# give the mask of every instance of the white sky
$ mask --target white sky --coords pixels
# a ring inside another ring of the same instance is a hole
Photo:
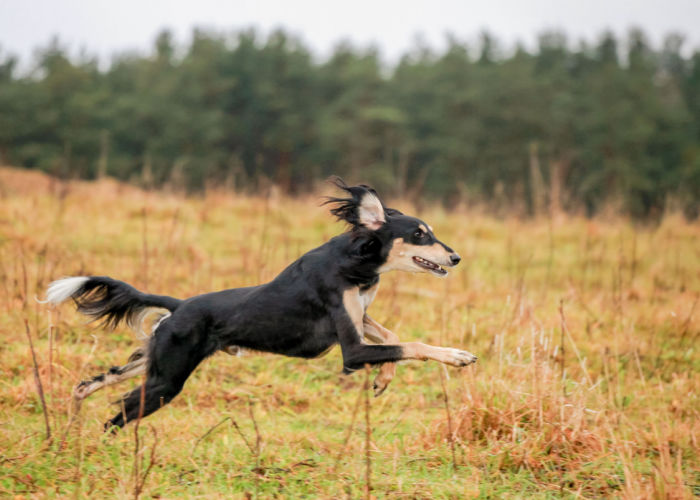
[[[83,49],[89,54],[97,54],[103,65],[109,63],[112,54],[128,51],[150,52],[156,33],[163,28],[171,28],[178,44],[187,44],[193,27],[211,28],[225,32],[256,26],[263,34],[281,26],[298,37],[320,58],[327,56],[338,41],[346,40],[363,47],[373,44],[379,48],[385,61],[391,63],[416,44],[417,36],[434,49],[444,48],[446,34],[450,33],[459,39],[475,44],[480,31],[487,29],[508,47],[520,40],[532,48],[538,33],[546,29],[563,29],[573,44],[582,38],[594,42],[603,30],[609,29],[622,36],[633,26],[641,27],[657,47],[667,32],[676,31],[686,35],[685,53],[700,46],[700,0],[486,0],[478,1],[438,0],[355,0],[348,2],[329,0],[170,0],[0,0],[0,54],[12,53],[20,56],[24,67],[28,66],[35,48],[46,45],[54,34],[76,56]]]

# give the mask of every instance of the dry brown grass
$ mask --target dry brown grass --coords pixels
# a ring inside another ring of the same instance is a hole
[[[700,338],[700,227],[671,214],[657,226],[636,226],[624,219],[498,219],[473,211],[429,207],[418,214],[432,224],[438,236],[462,253],[464,263],[444,281],[421,275],[386,275],[372,314],[404,339],[465,347],[481,358],[472,369],[447,369],[445,383],[451,415],[451,437],[437,364],[404,364],[385,395],[372,401],[371,459],[373,495],[396,498],[541,498],[556,497],[689,498],[700,493],[700,462],[697,455],[700,426],[698,342]],[[67,305],[52,311],[36,301],[50,280],[71,274],[107,274],[149,291],[181,296],[268,281],[293,259],[342,230],[320,207],[317,195],[299,199],[241,196],[220,191],[196,197],[139,190],[110,181],[64,183],[33,173],[0,168],[0,354],[0,442],[0,496],[134,496],[132,431],[104,440],[99,428],[114,409],[106,407],[125,387],[92,396],[70,429],[70,388],[83,377],[123,361],[138,340],[124,328],[111,333],[94,330]],[[364,420],[360,409],[353,433],[348,432],[363,376],[341,377],[338,350],[324,359],[307,361],[257,354],[239,358],[216,355],[198,370],[179,398],[142,424],[137,456],[144,472],[154,443],[150,425],[159,436],[154,465],[143,487],[144,497],[302,496],[328,498],[363,496],[365,466]],[[42,410],[32,373],[32,360],[23,325],[28,320],[55,439],[45,443]],[[252,400],[260,439],[257,457],[243,441],[256,442],[256,432],[247,410]],[[408,200],[391,203],[410,214],[414,209]],[[455,444],[456,469],[452,468],[451,442]],[[219,425],[226,416],[240,426]]]

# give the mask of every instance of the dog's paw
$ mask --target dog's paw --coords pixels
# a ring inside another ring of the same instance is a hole
[[[373,384],[373,386],[374,396],[377,397],[381,395],[385,391],[388,386],[388,383],[386,383],[378,382],[376,379]]]
[[[393,378],[382,376],[382,372],[374,379],[373,386],[374,396],[377,397],[384,393],[384,392]]]
[[[395,375],[396,371],[396,363],[386,363],[382,364],[377,375],[374,380],[373,384],[374,396],[377,397],[381,395],[385,391],[389,384],[393,379]]]
[[[73,398],[76,400],[82,400],[86,398],[89,394],[89,388],[91,381],[82,381],[74,387],[73,394]]]
[[[471,364],[476,362],[478,358],[473,354],[469,352],[453,348],[446,348],[446,355],[444,361],[444,363],[454,366],[459,367],[467,366]]]

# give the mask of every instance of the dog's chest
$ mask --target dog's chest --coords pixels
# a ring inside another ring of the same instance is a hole
[[[362,308],[362,312],[364,313],[375,298],[378,289],[378,285],[376,284],[371,287],[364,290],[359,289],[359,298]]]
[[[360,338],[364,337],[363,331],[363,327],[365,312],[367,308],[371,303],[374,298],[377,289],[376,286],[363,290],[356,287],[345,290],[343,294],[343,304],[346,313],[352,322],[356,331]]]

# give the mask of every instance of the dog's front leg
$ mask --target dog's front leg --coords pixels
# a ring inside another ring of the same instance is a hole
[[[426,360],[433,360],[454,366],[466,366],[476,361],[477,357],[468,352],[457,349],[432,346],[416,342],[390,344],[370,345],[363,342],[364,332],[364,311],[356,289],[348,289],[343,294],[342,305],[331,312],[333,317],[343,358],[344,370],[347,373],[362,367],[368,364],[372,365],[390,363],[405,359]]]
[[[363,318],[364,335],[369,340],[376,343],[388,343],[395,344],[400,342],[399,337],[393,332],[389,330],[365,314]],[[392,362],[382,364],[373,384],[375,398],[384,392],[395,375],[396,371],[396,363]]]

